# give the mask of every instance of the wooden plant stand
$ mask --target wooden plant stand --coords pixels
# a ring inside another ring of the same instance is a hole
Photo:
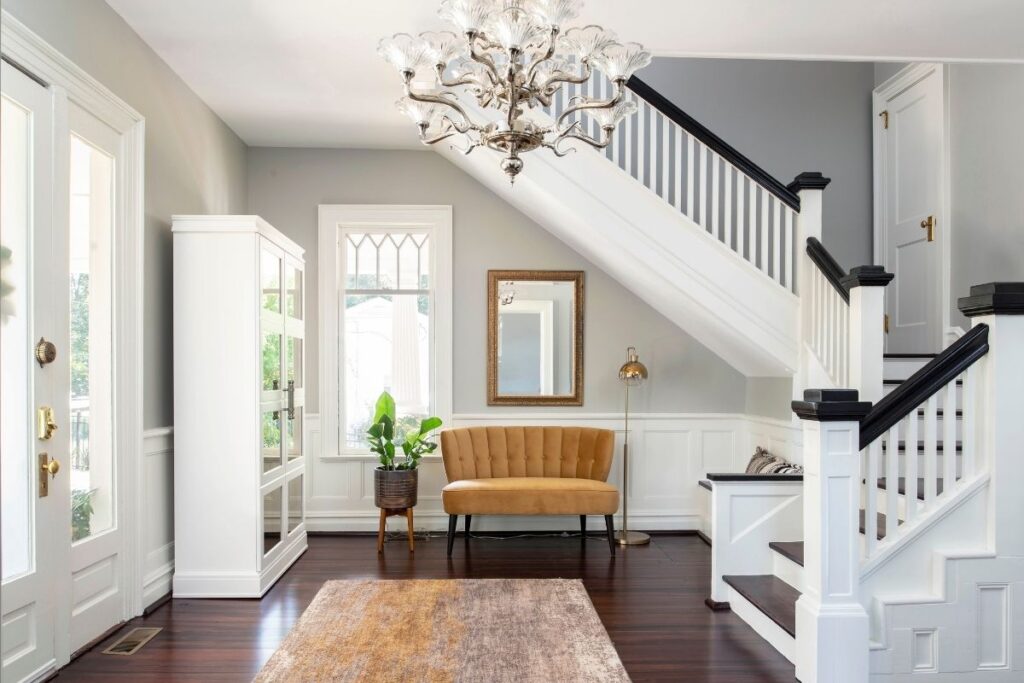
[[[381,508],[378,535],[377,552],[383,553],[386,519],[391,516],[406,516],[408,525],[408,543],[410,552],[414,552],[414,524],[413,507],[395,509]]]

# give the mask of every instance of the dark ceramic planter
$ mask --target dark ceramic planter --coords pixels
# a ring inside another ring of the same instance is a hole
[[[408,470],[384,470],[378,467],[374,473],[374,482],[375,504],[378,508],[387,509],[402,509],[415,507],[417,501],[418,481],[418,469]]]

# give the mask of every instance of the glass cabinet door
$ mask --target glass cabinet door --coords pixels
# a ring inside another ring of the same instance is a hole
[[[289,419],[287,408],[288,385],[286,380],[285,315],[284,290],[283,286],[284,254],[270,243],[262,242],[260,253],[260,295],[259,299],[261,331],[260,342],[260,393],[261,409],[260,440],[260,471],[265,475],[272,472],[284,463],[284,447]]]
[[[284,263],[285,279],[285,317],[284,368],[283,380],[285,385],[288,420],[285,451],[287,463],[303,457],[303,443],[305,392],[304,367],[304,338],[305,334],[304,311],[304,273],[300,262],[287,258]]]

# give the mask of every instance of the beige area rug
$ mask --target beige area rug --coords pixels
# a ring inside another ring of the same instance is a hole
[[[630,680],[580,580],[465,580],[327,581],[282,644],[255,679],[260,683],[329,681],[407,683],[417,682],[520,683],[624,682]]]

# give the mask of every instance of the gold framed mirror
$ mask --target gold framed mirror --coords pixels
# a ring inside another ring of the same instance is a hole
[[[488,275],[488,405],[538,406],[542,405],[583,406],[584,271],[489,270]]]

